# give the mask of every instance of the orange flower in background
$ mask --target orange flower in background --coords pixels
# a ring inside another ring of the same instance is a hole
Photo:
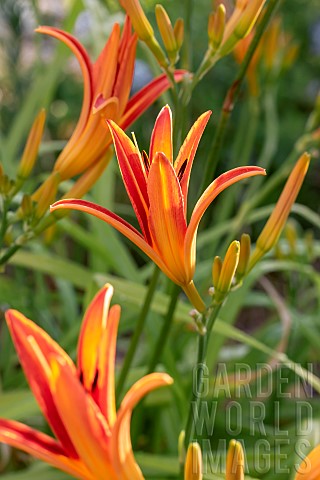
[[[295,480],[320,480],[320,445],[316,446],[302,462],[295,477]]]
[[[264,169],[257,167],[240,167],[226,172],[209,185],[196,204],[188,226],[186,221],[187,199],[190,174],[195,154],[200,140],[211,113],[207,112],[200,116],[189,132],[174,163],[173,159],[172,130],[172,117],[170,108],[166,106],[161,111],[155,123],[151,138],[149,156],[144,152],[140,153],[137,144],[133,143],[123,130],[112,121],[107,122],[111,131],[120,168],[125,186],[138,220],[142,233],[141,233],[120,217],[106,209],[93,203],[80,200],[61,200],[52,205],[51,210],[63,209],[73,209],[85,211],[103,220],[117,229],[149,256],[169,278],[182,287],[195,307],[201,312],[205,306],[196,291],[193,282],[195,267],[197,229],[201,219],[207,208],[220,192],[237,181],[254,175],[265,174]]]
[[[41,26],[35,31],[50,35],[60,40],[68,46],[78,59],[84,80],[84,93],[81,114],[73,134],[54,165],[54,172],[59,172],[62,180],[70,178],[83,172],[104,157],[107,149],[112,142],[111,136],[104,124],[103,119],[112,119],[125,129],[132,123],[166,90],[171,86],[165,75],[159,76],[138,92],[129,101],[129,96],[133,78],[137,39],[136,34],[132,34],[130,21],[127,17],[121,36],[119,23],[114,25],[110,37],[95,63],[92,63],[85,49],[79,41],[68,33],[53,27]],[[181,70],[175,72],[175,81],[181,81],[185,72]]]
[[[133,409],[140,399],[153,389],[173,383],[171,377],[163,373],[155,373],[147,375],[135,383],[125,396],[117,413],[115,406],[115,394],[114,375],[117,331],[121,308],[116,304],[109,309],[113,288],[106,284],[98,293],[86,311],[82,326],[78,346],[77,367],[69,356],[39,327],[16,310],[6,311],[6,318],[20,361],[32,390],[46,419],[54,432],[56,439],[16,421],[0,419],[0,441],[22,450],[70,474],[76,478],[90,480],[140,480],[144,478],[139,467],[134,459],[130,436],[130,422]]]

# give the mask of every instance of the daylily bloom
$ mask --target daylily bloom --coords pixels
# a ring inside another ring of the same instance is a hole
[[[76,478],[90,480],[143,480],[143,475],[133,456],[130,434],[130,424],[132,409],[143,396],[155,388],[171,384],[172,378],[163,373],[155,373],[145,376],[134,384],[125,396],[117,413],[116,413],[114,376],[117,331],[120,314],[120,308],[117,304],[109,308],[114,288],[106,284],[98,293],[86,311],[82,326],[78,345],[77,366],[52,338],[33,322],[17,311],[9,309],[6,313],[6,320],[21,363],[29,383],[42,411],[53,431],[56,439],[21,423],[0,418],[0,441],[22,450],[70,474]]]
[[[114,213],[96,204],[81,200],[61,200],[52,205],[51,210],[65,208],[85,211],[103,220],[121,232],[150,257],[169,278],[182,287],[193,304],[199,311],[203,311],[205,307],[196,290],[193,281],[195,266],[197,229],[201,219],[207,208],[220,192],[237,181],[254,175],[265,174],[264,169],[257,167],[242,167],[231,170],[218,177],[205,191],[197,202],[188,226],[186,220],[187,199],[189,180],[194,157],[201,137],[211,113],[207,112],[200,116],[191,129],[182,146],[173,164],[172,117],[170,108],[166,105],[161,111],[156,121],[152,134],[149,156],[144,152],[140,153],[137,144],[132,142],[122,129],[113,122],[107,121],[112,134],[119,165],[125,186],[138,220],[142,233]]]
[[[316,446],[302,462],[295,477],[295,480],[320,480],[320,445]]]
[[[60,40],[68,46],[78,59],[84,80],[84,93],[81,113],[73,134],[54,165],[54,172],[59,172],[62,180],[70,178],[83,172],[101,159],[112,142],[111,135],[105,127],[104,119],[112,119],[125,129],[139,117],[170,85],[166,75],[159,76],[138,92],[129,101],[129,96],[133,78],[137,39],[136,34],[132,34],[130,21],[127,17],[121,36],[119,24],[115,24],[108,41],[95,63],[92,63],[84,47],[78,40],[68,33],[53,27],[41,26],[35,31],[50,35]],[[175,81],[182,80],[185,71],[180,70],[175,72]]]

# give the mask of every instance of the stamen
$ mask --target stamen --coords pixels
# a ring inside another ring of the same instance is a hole
[[[150,165],[150,161],[148,156],[145,150],[143,150],[142,153],[142,157],[146,170],[149,171]]]
[[[181,181],[183,176],[186,169],[187,164],[188,160],[189,159],[186,159],[181,166],[178,173],[177,177],[179,181],[180,183]]]

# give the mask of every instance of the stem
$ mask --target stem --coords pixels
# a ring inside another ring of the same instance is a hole
[[[123,388],[135,354],[147,317],[151,304],[153,298],[160,273],[159,268],[155,266],[144,302],[133,334],[131,340],[129,348],[125,357],[121,372],[118,380],[117,387],[117,393],[119,399]]]
[[[280,0],[270,0],[268,4],[264,15],[261,21],[256,28],[256,32],[244,59],[234,80],[226,95],[219,121],[218,127],[211,146],[210,153],[207,162],[201,190],[202,191],[209,185],[214,177],[215,172],[219,159],[221,148],[225,135],[228,122],[236,101],[243,81],[252,58],[255,52],[261,38],[277,5]]]
[[[194,428],[194,417],[193,419],[194,410],[198,411],[201,400],[201,388],[205,371],[207,367],[206,364],[207,347],[212,329],[220,311],[222,304],[218,304],[211,307],[209,311],[210,313],[208,321],[206,317],[206,313],[203,314],[203,320],[204,326],[207,326],[207,331],[205,335],[199,335],[198,345],[197,366],[196,385],[193,384],[192,392],[192,396],[190,404],[188,417],[185,432],[185,447],[187,451],[189,443],[193,440]]]
[[[176,307],[180,291],[180,287],[174,284],[174,288],[171,296],[171,300],[168,308],[167,313],[162,326],[161,331],[156,344],[151,358],[149,364],[147,373],[150,373],[154,371],[161,358],[162,354],[167,342],[173,323],[173,317]]]
[[[15,244],[14,244],[9,248],[8,248],[4,254],[0,257],[0,265],[4,265],[15,253],[20,247],[21,249],[21,245]]]

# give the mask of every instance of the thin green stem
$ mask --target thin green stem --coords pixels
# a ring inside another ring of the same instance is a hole
[[[148,374],[154,371],[158,363],[161,359],[162,354],[167,343],[168,338],[172,327],[173,321],[173,317],[177,304],[180,291],[180,287],[174,285],[173,291],[171,295],[171,299],[164,321],[162,325],[161,331],[156,343],[154,350],[148,366]]]
[[[147,317],[156,288],[160,272],[159,268],[155,266],[154,269],[149,286],[137,323],[133,334],[131,340],[129,348],[126,355],[118,381],[117,386],[117,395],[119,399],[123,388],[135,354]]]
[[[187,450],[189,444],[194,438],[194,413],[198,411],[201,400],[201,394],[204,375],[207,368],[206,365],[207,347],[212,329],[220,311],[222,304],[218,304],[211,307],[208,312],[203,314],[203,324],[207,327],[207,331],[205,335],[199,335],[198,344],[198,349],[196,369],[193,372],[193,381],[195,377],[192,387],[192,396],[190,404],[188,417],[185,430],[185,446]],[[209,318],[207,319],[206,315],[209,311]]]
[[[202,192],[212,180],[214,176],[219,159],[219,156],[225,135],[227,126],[241,87],[243,81],[252,58],[275,9],[280,0],[270,0],[266,8],[265,14],[256,29],[256,32],[251,43],[249,48],[236,76],[234,81],[228,91],[225,98],[217,129],[212,143],[209,156],[207,162],[201,190]]]
[[[21,249],[21,245],[15,244],[12,245],[12,246],[8,248],[5,252],[0,258],[0,265],[4,265],[16,252],[20,247]]]

